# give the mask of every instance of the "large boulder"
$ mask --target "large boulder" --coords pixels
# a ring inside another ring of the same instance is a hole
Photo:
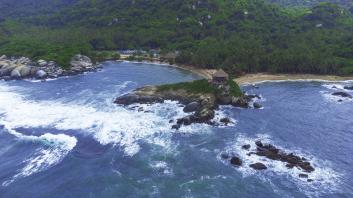
[[[4,66],[0,69],[0,76],[10,76],[10,75],[12,71],[13,70],[18,66],[13,64],[9,64]]]
[[[20,72],[22,78],[28,77],[31,73],[31,68],[33,67],[29,66],[23,66],[18,68]]]
[[[27,64],[31,62],[32,61],[28,58],[26,57],[22,57],[18,59],[15,61],[17,64]]]
[[[47,65],[49,63],[47,61],[43,60],[38,60],[37,62],[39,66],[43,67]]]
[[[188,104],[184,107],[183,111],[189,113],[189,112],[193,112],[197,111],[200,107],[200,106],[199,102],[192,102]]]
[[[22,78],[21,77],[21,75],[19,69],[16,68],[10,72],[12,73],[10,74],[11,78],[16,79]]]
[[[11,76],[14,78],[24,78],[29,76],[31,72],[31,67],[27,66],[21,66],[17,67],[12,71]],[[19,77],[18,75],[19,73]]]
[[[0,68],[1,68],[10,64],[10,61],[6,60],[0,60]]]
[[[82,55],[78,54],[80,55],[76,55],[71,59],[70,64],[73,69],[85,68],[89,68],[93,66],[93,64],[90,58],[86,56]]]
[[[6,60],[7,58],[7,56],[6,55],[2,55],[1,57],[0,55],[0,60]]]
[[[46,72],[42,70],[38,70],[37,72],[36,70],[36,78],[42,79],[46,77],[47,75],[47,73]]]

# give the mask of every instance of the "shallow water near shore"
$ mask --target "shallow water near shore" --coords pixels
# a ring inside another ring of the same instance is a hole
[[[346,83],[298,82],[262,83],[257,90],[251,86],[243,86],[244,91],[261,95],[262,99],[258,101],[263,105],[263,109],[242,109],[225,106],[218,109],[216,119],[229,117],[234,121],[234,125],[216,127],[200,124],[184,127],[179,131],[172,130],[170,121],[185,115],[178,103],[169,100],[162,104],[122,107],[112,104],[115,98],[138,87],[149,84],[161,84],[194,80],[200,78],[194,74],[177,68],[142,63],[114,62],[106,62],[102,71],[44,82],[28,81],[16,81],[0,82],[0,197],[353,197],[352,151],[353,147],[353,101],[348,99],[341,102],[330,93],[342,89]],[[301,171],[297,169],[287,169],[283,163],[267,160],[254,155],[250,156],[240,147],[248,142],[253,148],[256,140],[273,144],[289,153],[293,152],[308,159],[315,169],[308,177],[315,181],[309,182],[298,177]],[[223,152],[233,153],[243,159],[244,165],[240,168],[234,167],[220,157]],[[249,168],[250,163],[262,161],[269,169],[259,172]]]

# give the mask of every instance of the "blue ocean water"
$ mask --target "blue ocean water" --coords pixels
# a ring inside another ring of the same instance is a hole
[[[140,63],[118,62],[106,62],[102,71],[44,82],[30,81],[18,81],[0,82],[0,197],[353,197],[353,153],[353,100],[345,100],[339,103],[330,93],[342,89],[347,82],[330,83],[326,82],[270,82],[259,84],[258,90],[250,86],[243,86],[244,91],[261,95],[262,99],[258,101],[263,105],[263,109],[242,109],[222,106],[217,112],[216,120],[228,116],[234,121],[233,125],[216,127],[200,124],[184,127],[179,131],[172,130],[169,121],[185,115],[180,104],[169,100],[165,104],[143,105],[124,107],[116,106],[113,102],[116,97],[143,85],[171,83],[199,79],[197,75],[177,68]],[[249,156],[240,146],[247,143],[254,145],[255,140],[261,140],[275,145],[288,152],[293,152],[308,159],[316,169],[308,175],[314,182],[309,182],[297,176],[302,172],[297,169],[287,169],[283,163],[267,160],[253,155]],[[239,168],[233,167],[219,156],[225,152],[233,153],[241,158],[245,164]],[[260,172],[252,170],[248,165],[260,161],[268,166],[268,170]]]

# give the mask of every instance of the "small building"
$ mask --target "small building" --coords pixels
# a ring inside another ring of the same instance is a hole
[[[212,83],[217,84],[223,84],[227,83],[228,79],[229,79],[229,75],[224,71],[221,69],[219,70],[212,75]]]

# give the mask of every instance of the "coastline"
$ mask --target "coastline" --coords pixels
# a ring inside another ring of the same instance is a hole
[[[337,82],[348,81],[352,80],[353,82],[353,76],[346,76],[346,77],[331,75],[326,75],[304,74],[273,74],[261,73],[258,73],[254,74],[247,74],[238,78],[233,79],[240,85],[242,85],[257,84],[267,82],[275,82],[296,81],[309,81],[328,82]]]
[[[212,70],[196,68],[196,67],[188,65],[183,65],[169,64],[168,62],[156,61],[142,60],[144,61],[131,61],[124,59],[120,59],[115,61],[124,61],[134,63],[143,63],[150,64],[161,65],[165,66],[178,68],[180,69],[189,71],[202,77],[206,79],[211,79],[212,77],[212,72],[217,70]]]
[[[258,73],[253,74],[246,74],[240,77],[234,79],[234,81],[240,85],[259,84],[259,83],[270,82],[303,81],[331,82],[353,81],[353,76],[344,76],[328,75],[306,74],[280,74]],[[212,74],[218,71],[215,69],[203,69],[199,68],[189,65],[180,65],[174,64],[172,65],[167,62],[157,61],[151,61],[145,60],[141,62],[135,61],[130,61],[121,59],[117,61],[124,61],[136,63],[144,63],[151,64],[162,65],[170,67],[174,67],[192,72],[206,79],[212,79]]]

